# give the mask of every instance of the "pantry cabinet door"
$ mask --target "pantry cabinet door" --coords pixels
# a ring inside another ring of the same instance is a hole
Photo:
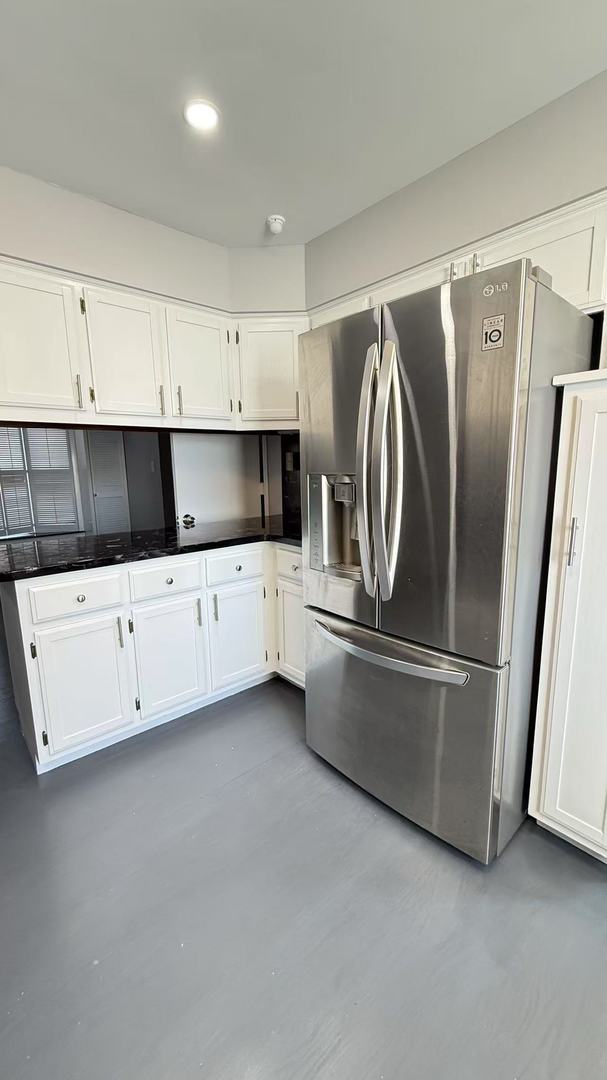
[[[174,414],[189,417],[215,419],[230,419],[233,414],[233,404],[230,386],[229,355],[229,322],[193,309],[169,306],[166,310],[168,349]]]
[[[547,742],[546,786],[543,809],[545,814],[582,837],[606,846],[607,784],[607,727],[605,707],[606,691],[605,662],[607,655],[607,498],[607,391],[582,398],[574,466],[570,515],[565,523],[559,556],[563,561],[564,584],[552,696],[552,711]]]
[[[95,407],[98,413],[159,416],[164,413],[164,388],[162,382],[161,310],[159,304],[134,295],[103,290],[85,289],[86,312],[94,387]]]
[[[208,690],[205,658],[202,598],[190,595],[141,607],[133,611],[134,636],[142,717],[147,718],[165,712],[189,701],[203,697]]]
[[[304,611],[302,586],[296,583],[278,579],[278,668],[279,672],[303,687],[305,676],[304,653]]]
[[[81,318],[78,293],[75,288],[49,277],[33,275],[23,271],[0,268],[0,405],[72,409],[80,407],[77,319]]]
[[[298,415],[297,372],[297,331],[283,322],[239,323],[239,359],[241,390],[241,411],[243,420],[296,420]]]
[[[129,691],[129,678],[124,621],[120,615],[105,615],[90,619],[79,618],[67,624],[36,632],[34,636],[40,675],[41,691],[50,754],[56,754],[99,738],[133,723],[134,699]]]
[[[207,596],[210,641],[212,686],[215,691],[252,678],[265,671],[265,651],[263,617],[263,585],[260,581],[219,589]]]

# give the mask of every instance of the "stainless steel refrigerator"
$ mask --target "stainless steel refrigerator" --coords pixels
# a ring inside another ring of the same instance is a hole
[[[525,777],[539,596],[548,502],[556,400],[552,376],[589,368],[592,321],[553,292],[528,260],[520,260],[402,298],[308,332],[300,337],[307,743],[310,747],[354,782],[408,818],[485,864],[501,851],[523,820]]]

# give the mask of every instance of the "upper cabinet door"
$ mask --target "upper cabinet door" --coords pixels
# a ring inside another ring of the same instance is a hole
[[[82,407],[79,388],[78,354],[76,321],[79,317],[79,297],[76,289],[57,280],[1,267],[0,272],[0,404],[71,409]]]
[[[232,411],[232,404],[230,387],[228,337],[229,321],[208,315],[201,311],[169,305],[166,310],[168,348],[174,413],[182,416],[213,419],[230,419]]]
[[[277,320],[273,322],[263,322],[239,323],[239,354],[243,420],[294,420],[298,418],[297,374],[297,331],[291,326]]]
[[[102,413],[160,416],[164,411],[164,393],[162,383],[162,350],[160,328],[160,308],[158,304],[135,295],[85,288],[86,311],[94,386],[96,411]]]

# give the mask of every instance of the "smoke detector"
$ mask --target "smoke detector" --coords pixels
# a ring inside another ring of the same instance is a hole
[[[278,214],[270,214],[266,220],[266,224],[270,232],[274,235],[280,235],[286,222],[285,216]]]

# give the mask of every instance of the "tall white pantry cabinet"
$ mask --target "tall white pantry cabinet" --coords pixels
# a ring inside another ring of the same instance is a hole
[[[555,378],[555,384],[563,387],[563,403],[550,556],[529,811],[539,823],[602,860],[607,862],[607,370]]]

